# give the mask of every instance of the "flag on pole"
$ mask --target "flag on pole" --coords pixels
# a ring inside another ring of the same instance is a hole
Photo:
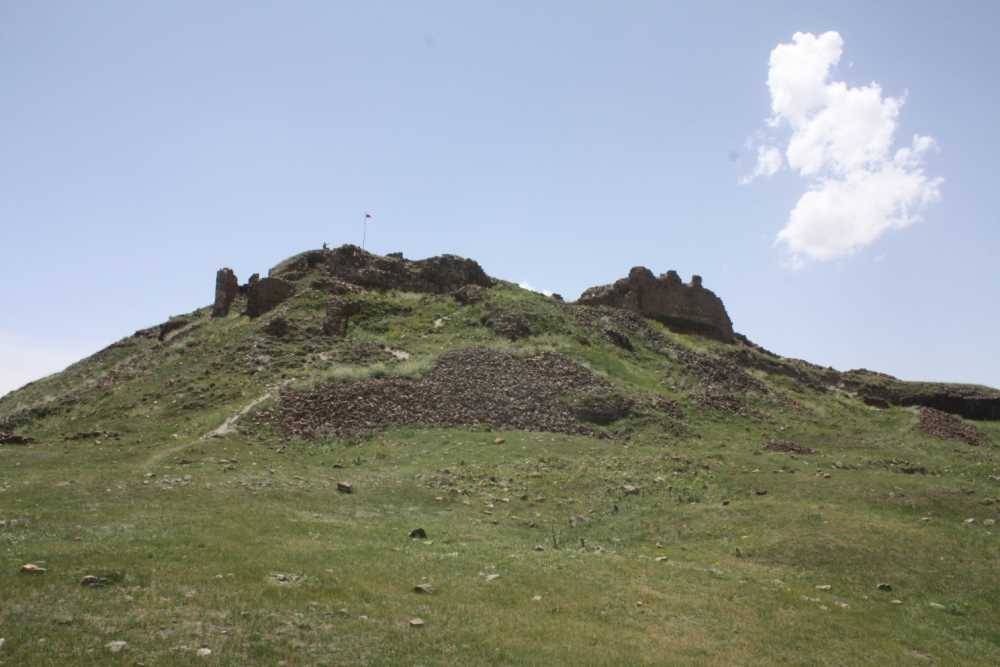
[[[365,211],[363,221],[363,232],[362,249],[365,250],[367,231],[367,224],[373,217],[371,213]]]

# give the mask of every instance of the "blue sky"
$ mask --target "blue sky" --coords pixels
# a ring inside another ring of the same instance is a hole
[[[737,329],[771,350],[842,369],[868,367],[904,377],[1000,384],[1000,357],[994,350],[1000,323],[1000,243],[995,168],[1000,65],[993,46],[999,10],[991,3],[736,3],[588,2],[94,3],[7,2],[0,5],[0,245],[6,277],[0,300],[0,394],[143,327],[211,302],[216,268],[231,265],[241,280],[306,247],[360,241],[362,212],[372,210],[371,249],[420,257],[449,252],[476,258],[490,274],[575,297],[586,287],[621,277],[634,265],[699,275],[724,300]],[[772,159],[750,183],[759,151]],[[790,45],[775,68],[770,55],[781,44]],[[815,50],[792,37],[811,32]]]

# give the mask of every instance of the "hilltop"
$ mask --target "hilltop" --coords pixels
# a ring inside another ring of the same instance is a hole
[[[991,664],[1000,660],[997,518],[1000,510],[1000,391],[989,387],[905,381],[864,369],[843,372],[774,354],[738,332],[721,299],[701,281],[635,266],[617,283],[590,288],[573,304],[486,274],[476,261],[451,255],[415,260],[345,246],[302,252],[242,281],[229,267],[205,278],[211,303],[130,335],[63,371],[0,398],[0,591],[9,603],[0,610],[0,661],[45,665],[64,655],[79,663],[107,664],[110,641],[128,641],[124,655],[151,664],[186,664],[200,647],[219,663],[583,664],[903,662],[923,658]],[[28,562],[49,570],[40,576],[18,572]],[[104,580],[98,588],[79,585],[86,575]]]

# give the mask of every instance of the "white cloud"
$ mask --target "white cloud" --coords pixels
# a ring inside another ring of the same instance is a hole
[[[892,152],[904,98],[886,97],[877,82],[855,88],[842,81],[830,81],[831,71],[840,62],[844,41],[836,31],[821,34],[795,33],[791,43],[780,44],[770,52],[768,83],[773,114],[766,124],[774,132],[790,130],[783,162],[773,140],[759,141],[756,170],[740,182],[777,173],[786,161],[788,167],[810,182],[808,191],[802,195],[776,239],[791,253],[792,266],[800,266],[808,259],[823,261],[845,256],[876,241],[890,229],[902,229],[919,220],[926,205],[939,200],[942,179],[927,177],[923,169],[925,154],[936,145],[932,137],[915,135],[910,146]]]
[[[759,177],[768,177],[773,175],[779,171],[782,167],[784,162],[781,151],[777,148],[773,146],[762,145],[757,147],[757,159],[754,171],[740,180],[742,184],[746,184]]]
[[[0,329],[0,397],[28,383],[59,371],[95,351],[93,347],[76,342],[62,343],[41,343]]]
[[[526,282],[522,281],[518,282],[518,286],[523,289],[543,294],[543,295],[551,297],[554,293],[551,291],[542,289],[538,289],[532,286]]]

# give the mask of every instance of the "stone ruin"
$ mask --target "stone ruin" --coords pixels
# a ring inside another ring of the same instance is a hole
[[[333,249],[305,251],[278,264],[269,271],[269,276],[296,280],[312,269],[318,269],[326,276],[368,289],[386,290],[390,289],[439,294],[448,294],[468,285],[490,287],[495,283],[474,260],[448,254],[421,260],[411,260],[404,258],[402,253],[392,253],[382,256],[370,253],[357,246],[348,244]]]
[[[492,286],[494,282],[475,261],[453,255],[443,255],[422,260],[408,260],[400,253],[392,253],[386,256],[374,255],[352,244],[332,249],[310,250],[287,259],[272,268],[265,279],[254,273],[246,285],[239,285],[235,273],[229,268],[220,269],[216,276],[215,300],[212,309],[213,317],[225,317],[238,296],[246,296],[246,315],[255,318],[267,313],[295,293],[296,283],[312,273],[312,287],[331,293],[324,330],[329,335],[337,337],[345,335],[348,319],[358,312],[357,306],[344,296],[363,289],[391,289],[449,295],[465,288],[471,301],[475,298],[472,291]]]
[[[240,287],[236,276],[232,269],[228,268],[222,268],[217,272],[216,277],[215,298],[212,311],[212,317],[222,317],[227,316],[232,303],[240,293]]]
[[[239,285],[235,274],[230,268],[222,268],[217,272],[216,279],[215,297],[212,308],[212,317],[223,317],[227,316],[233,303],[238,296],[245,294],[247,301],[245,314],[253,319],[271,310],[294,293],[295,289],[293,285],[283,280],[274,278],[259,279],[259,275],[254,273],[246,285]]]
[[[327,292],[330,296],[323,328],[327,335],[340,338],[346,334],[349,319],[358,312],[349,294],[365,289],[406,291],[439,294],[453,294],[460,303],[470,303],[482,299],[481,291],[496,283],[474,260],[448,254],[421,260],[409,260],[400,253],[376,255],[354,245],[347,244],[336,248],[311,250],[292,256],[273,267],[263,280],[255,273],[245,285],[239,285],[232,269],[224,268],[217,272],[213,316],[225,317],[237,297],[246,296],[246,314],[253,319],[265,314],[293,295],[308,275],[311,287]],[[584,305],[602,305],[630,310],[642,316],[657,320],[678,331],[703,335],[731,343],[735,340],[732,324],[720,299],[704,287],[700,276],[693,276],[690,284],[684,284],[674,270],[657,278],[648,268],[634,267],[627,277],[609,285],[593,287],[585,291],[576,303]]]
[[[727,342],[734,342],[733,327],[722,301],[711,291],[703,288],[701,276],[693,276],[690,284],[684,284],[676,272],[671,270],[657,278],[647,267],[634,267],[627,277],[609,285],[591,287],[582,294],[576,303],[584,305],[601,305],[627,309],[646,317],[657,320],[674,330],[684,333],[695,333]]]

